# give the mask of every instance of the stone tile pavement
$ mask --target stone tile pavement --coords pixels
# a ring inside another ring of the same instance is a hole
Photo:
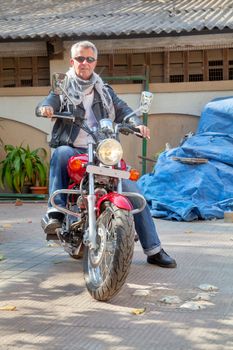
[[[40,219],[46,208],[45,203],[25,203],[21,206],[16,206],[12,203],[0,203],[0,350],[24,349],[29,350],[95,350],[187,350],[233,350],[233,225],[222,220],[194,222],[190,223],[155,220],[165,250],[176,258],[178,265],[177,269],[164,269],[147,264],[139,243],[135,244],[135,253],[130,273],[126,283],[121,292],[110,303],[103,303],[92,300],[85,288],[82,271],[82,261],[73,260],[58,246],[46,243],[40,225]],[[198,288],[202,283],[218,287],[216,292],[203,292]],[[176,303],[167,304],[162,301],[166,296],[179,298]],[[195,310],[182,307],[190,302],[199,309]],[[131,312],[136,309],[146,310],[141,314],[135,315]],[[14,311],[3,310],[7,306],[17,307]],[[193,297],[203,298],[208,300],[193,301]],[[144,295],[138,296],[138,290],[142,290]]]

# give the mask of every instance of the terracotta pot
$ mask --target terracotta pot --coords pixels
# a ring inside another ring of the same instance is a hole
[[[48,188],[45,186],[33,186],[31,187],[30,187],[32,195],[33,194],[47,194],[48,192]]]

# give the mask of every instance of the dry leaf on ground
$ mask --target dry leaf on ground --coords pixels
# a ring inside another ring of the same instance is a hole
[[[132,314],[137,315],[143,314],[145,312],[146,308],[142,308],[138,309],[133,309],[131,312]]]
[[[4,228],[12,228],[12,225],[8,223],[4,224],[1,226]]]
[[[1,307],[0,306],[0,311],[15,311],[16,310],[16,306],[12,305],[6,305]]]
[[[22,206],[23,204],[23,203],[20,199],[16,199],[15,204],[15,206]]]
[[[134,291],[135,292],[131,295],[136,296],[147,296],[151,293],[150,292],[149,290],[144,290],[141,289]]]
[[[219,288],[213,285],[207,284],[202,284],[198,286],[198,288],[204,291],[217,291],[218,289]]]

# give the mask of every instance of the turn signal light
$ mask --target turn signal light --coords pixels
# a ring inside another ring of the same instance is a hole
[[[83,163],[80,159],[74,158],[75,159],[71,159],[69,163],[70,170],[73,171],[77,171],[83,168]]]
[[[135,169],[130,169],[130,174],[129,179],[133,181],[137,181],[139,179],[140,175],[139,171]]]

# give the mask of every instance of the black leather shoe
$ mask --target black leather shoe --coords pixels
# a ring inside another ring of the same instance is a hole
[[[162,248],[160,251],[160,252],[154,255],[150,256],[147,257],[147,261],[150,265],[151,264],[157,265],[161,267],[171,268],[175,268],[177,265],[175,259],[171,258]]]
[[[62,227],[62,223],[64,218],[64,214],[60,213],[49,213],[49,215],[46,214],[42,219],[41,222],[41,226],[45,233],[45,234],[50,235],[56,235],[56,229],[60,228]]]

